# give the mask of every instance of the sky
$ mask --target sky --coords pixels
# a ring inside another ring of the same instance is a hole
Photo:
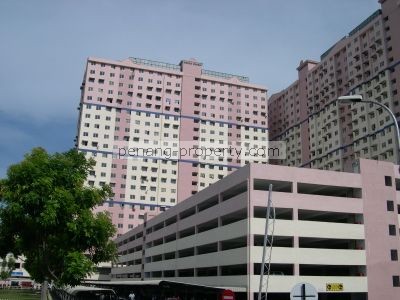
[[[34,147],[41,146],[51,152],[68,150],[74,146],[74,138],[76,134],[80,89],[87,57],[91,56],[119,60],[131,57],[137,57],[178,64],[182,59],[196,58],[206,69],[235,74],[249,76],[251,82],[267,86],[269,95],[286,87],[297,78],[296,68],[302,59],[318,60],[321,54],[379,8],[378,0],[247,0],[149,0],[145,1],[127,0],[0,0],[0,178],[4,177],[8,166],[19,161]]]

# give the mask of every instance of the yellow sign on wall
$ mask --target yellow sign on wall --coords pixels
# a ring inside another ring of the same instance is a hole
[[[343,283],[327,283],[326,286],[326,291],[343,291],[344,289]]]

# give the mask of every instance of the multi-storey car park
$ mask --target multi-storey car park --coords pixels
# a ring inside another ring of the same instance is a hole
[[[250,83],[247,77],[211,71],[202,68],[202,64],[193,60],[184,60],[178,65],[135,58],[118,61],[94,58],[88,58],[81,91],[79,126],[76,144],[78,150],[95,159],[96,166],[89,176],[87,183],[92,186],[100,186],[110,182],[114,196],[97,209],[109,211],[120,235],[143,221],[144,214],[155,215],[179,202],[228,174],[232,171],[249,162],[264,162],[255,158],[238,156],[233,154],[219,157],[198,157],[191,153],[179,155],[168,155],[152,152],[135,152],[135,155],[119,156],[136,147],[153,149],[163,147],[190,149],[202,148],[212,145],[219,147],[260,147],[268,141],[267,118],[266,88]]]
[[[389,115],[374,105],[355,104],[351,106],[338,104],[337,97],[348,94],[361,94],[365,99],[377,101],[386,105],[395,113],[396,117],[400,117],[399,77],[400,49],[400,7],[397,0],[380,0],[382,8],[375,12],[323,54],[320,62],[310,60],[302,61],[298,68],[298,80],[282,91],[271,96],[269,100],[269,127],[271,140],[283,140],[287,142],[287,158],[273,162],[286,165],[336,170],[351,170],[358,157],[397,162],[398,158],[395,131]]]
[[[289,293],[295,284],[305,282],[313,284],[319,292],[319,299],[378,299],[397,300],[400,290],[400,265],[398,259],[399,248],[400,176],[397,166],[387,162],[360,159],[360,173],[349,173],[282,166],[255,164],[247,165],[143,224],[117,238],[119,261],[112,269],[112,280],[152,280],[162,278],[168,280],[228,288],[235,291],[238,299],[255,299],[259,286],[259,279],[262,257],[266,210],[269,184],[273,185],[272,202],[276,212],[276,218],[274,227],[268,299],[289,299]]]

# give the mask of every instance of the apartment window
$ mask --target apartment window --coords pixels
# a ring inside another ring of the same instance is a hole
[[[400,276],[397,275],[392,277],[393,282],[393,286],[396,287],[400,287]]]
[[[392,224],[390,224],[389,227],[389,235],[394,236],[396,235],[396,226]]]
[[[123,228],[123,224],[119,223],[118,226],[118,228]]]
[[[394,201],[390,200],[387,200],[387,211],[394,211]]]
[[[398,261],[398,251],[395,249],[391,249],[391,260],[394,261]]]
[[[385,186],[392,186],[392,177],[390,176],[385,176]]]

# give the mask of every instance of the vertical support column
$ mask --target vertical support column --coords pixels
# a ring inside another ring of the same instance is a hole
[[[142,246],[142,252],[141,271],[141,280],[144,280],[145,278],[145,270],[144,272],[146,261],[146,257],[145,259],[146,251],[146,240],[147,222],[147,213],[145,213],[144,218],[143,226],[142,241],[143,239]]]
[[[222,193],[218,193],[218,202],[219,204],[223,202],[223,197]],[[217,243],[217,252],[220,252],[222,248],[221,246],[221,242],[219,240]],[[217,265],[217,277],[221,276],[221,266]],[[222,225],[221,215],[220,217],[219,215],[218,220],[218,227],[220,228]]]
[[[249,269],[249,276],[255,275],[254,274],[254,266],[252,262],[251,250],[254,245],[254,235],[252,234],[251,227],[250,223],[254,216],[254,210],[253,208],[251,198],[250,201],[248,203],[248,216],[247,220],[248,224],[248,228],[247,237],[248,235],[247,244],[248,242],[247,247],[249,254],[249,258],[248,262],[249,266],[248,271]],[[250,187],[250,182],[249,184],[249,189]]]
[[[176,219],[177,217],[177,219],[175,227],[175,249],[177,249],[177,242],[179,238],[180,221],[181,221],[180,213],[177,213]],[[174,270],[174,277],[177,278],[178,276],[177,264],[176,262],[178,253],[175,250],[175,256],[174,261],[175,259]]]
[[[219,240],[217,243],[217,252],[220,252],[222,248],[221,246],[221,242]],[[217,275],[218,277],[221,276],[221,267],[219,264],[217,267]]]
[[[298,182],[294,181],[292,183],[292,192],[293,194],[297,194],[298,190],[297,187],[297,183]]]
[[[300,248],[299,247],[299,238],[298,236],[294,236],[293,239],[293,247],[296,249]],[[299,221],[298,220],[298,208],[293,208],[293,222]],[[299,264],[297,263],[295,263],[294,266],[294,274],[295,276],[299,276],[300,274],[299,268]]]
[[[247,190],[247,244],[248,242],[247,249],[247,268],[248,272],[247,277],[247,300],[253,300],[253,291],[251,288],[251,282],[252,274],[254,273],[254,269],[251,263],[251,241],[250,236],[252,231],[251,230],[251,221],[253,216],[251,203],[252,191],[253,186],[252,185],[251,169],[251,165],[248,165],[248,169]]]

